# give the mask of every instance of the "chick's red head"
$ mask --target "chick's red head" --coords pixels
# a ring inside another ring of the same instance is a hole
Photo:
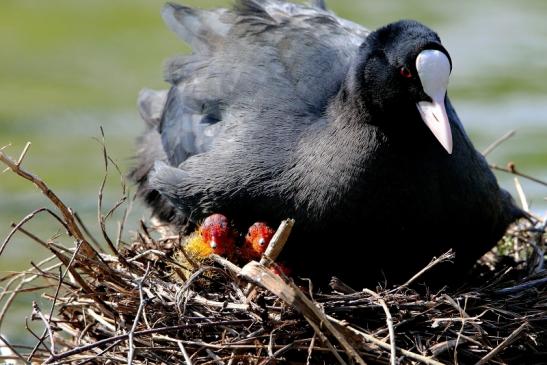
[[[199,229],[199,232],[205,243],[209,245],[215,254],[224,256],[232,254],[235,248],[236,233],[233,230],[227,217],[221,214],[213,214],[205,219]]]
[[[259,259],[266,250],[275,232],[274,230],[265,223],[261,222],[257,222],[252,225],[249,229],[247,234],[245,238],[244,249],[246,256],[250,259]]]

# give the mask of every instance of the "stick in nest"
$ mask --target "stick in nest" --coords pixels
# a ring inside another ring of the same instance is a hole
[[[44,195],[59,209],[63,218],[63,224],[67,229],[67,233],[78,241],[82,243],[81,248],[82,254],[97,261],[106,272],[111,270],[106,264],[102,263],[100,256],[87,241],[85,237],[80,229],[76,219],[72,210],[62,202],[60,198],[49,188],[45,182],[38,177],[24,170],[21,165],[31,143],[28,143],[17,162],[13,160],[0,149],[0,161],[5,164],[16,174],[31,182],[41,190]],[[82,287],[86,291],[91,292],[91,288],[87,284],[80,276],[76,270],[71,269],[71,273]]]
[[[391,347],[390,361],[391,365],[396,365],[396,350],[395,333],[393,325],[393,319],[386,303],[379,294],[373,291],[368,289],[364,289],[364,291],[374,297],[382,307],[386,315],[386,322],[388,327]]]

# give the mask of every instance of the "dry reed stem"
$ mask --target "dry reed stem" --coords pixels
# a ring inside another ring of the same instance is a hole
[[[64,204],[60,198],[47,186],[45,182],[38,177],[24,170],[21,165],[28,150],[29,142],[16,163],[1,150],[0,151],[0,160],[12,170],[16,174],[31,182],[39,188],[42,192],[60,211],[64,219],[64,223],[69,227],[69,234],[73,235],[75,239],[84,242],[82,249],[85,255],[96,258],[97,254],[85,239],[76,222],[72,210]]]
[[[498,353],[502,351],[519,337],[529,324],[525,322],[514,331],[511,335],[506,338],[495,348],[489,353],[476,363],[475,365],[482,365],[487,363],[493,359]]]
[[[386,303],[379,294],[373,291],[368,289],[364,289],[363,291],[369,294],[375,298],[379,303],[382,307],[385,313],[386,317],[386,321],[388,328],[391,348],[390,361],[391,365],[396,365],[396,348],[395,333],[393,325],[393,319],[388,307]]]
[[[485,149],[482,153],[485,157],[492,152],[498,147],[511,138],[516,135],[516,130],[511,130],[505,134],[495,141]]]

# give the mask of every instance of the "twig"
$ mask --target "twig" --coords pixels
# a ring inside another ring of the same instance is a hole
[[[307,317],[305,317],[310,325],[314,330],[314,332],[329,349],[341,365],[346,365],[347,363],[346,362],[341,356],[325,334],[321,331],[320,327],[311,319]],[[365,364],[364,361],[363,364]]]
[[[276,329],[275,329],[271,331],[269,337],[269,342],[267,348],[268,352],[268,356],[271,358],[274,358],[273,346],[275,341],[274,336]]]
[[[511,138],[516,134],[516,130],[511,130],[495,141],[482,152],[482,153],[485,157],[493,151],[499,146],[506,141]]]
[[[39,286],[26,288],[20,289],[16,291],[17,290],[7,290],[2,293],[4,294],[23,293],[30,293],[40,291],[51,288],[51,285],[42,285],[44,286]]]
[[[462,338],[459,338],[455,339],[449,340],[439,343],[438,343],[429,348],[429,350],[434,356],[438,356],[451,349],[454,348],[460,344],[466,343],[467,339]]]
[[[433,259],[430,263],[411,278],[406,282],[395,289],[390,291],[390,293],[399,291],[403,288],[407,287],[425,273],[438,264],[446,261],[453,260],[455,256],[451,248],[450,250],[438,257]]]
[[[33,309],[33,313],[32,311],[33,316],[36,315],[43,321],[47,330],[48,334],[50,338],[50,351],[53,357],[54,355],[55,357],[55,339],[52,332],[50,322],[50,318],[49,320],[45,318],[38,305],[34,300],[32,304]]]
[[[28,283],[36,279],[39,275],[35,274],[28,277],[26,276],[32,273],[32,268],[18,275],[11,280],[9,284],[5,287],[0,296],[0,299],[2,299],[6,291],[11,285],[16,280],[22,277],[21,281],[17,285],[6,301],[5,301],[1,311],[0,312],[0,328],[6,314],[14,300],[17,295],[18,291]],[[50,257],[45,259],[37,265],[42,265],[54,259],[54,257]]]
[[[463,326],[468,322],[480,333],[483,335],[487,335],[487,332],[476,323],[481,320],[479,319],[487,312],[483,312],[473,317],[468,314],[465,309],[460,306],[458,302],[456,302],[453,298],[446,294],[443,294],[442,297],[454,308],[459,312],[460,318],[451,318],[447,320],[461,320]],[[466,296],[465,307],[467,307],[467,298]],[[437,319],[434,321],[442,321],[442,319]],[[461,336],[461,333],[458,335]]]
[[[213,254],[208,257],[210,258],[215,262],[221,265],[236,276],[240,274],[241,272],[241,268],[234,264],[230,261],[222,257],[215,254]]]
[[[271,262],[275,262],[282,251],[292,231],[295,221],[292,219],[288,219],[283,221],[282,221],[280,225],[271,240],[264,254],[264,257],[261,258],[260,263],[267,266],[269,259]]]
[[[316,338],[315,333],[310,342],[310,344],[308,349],[308,353],[306,361],[306,365],[311,365],[311,361],[314,347],[315,347],[315,340]]]
[[[272,347],[279,347],[271,356],[260,363],[258,364],[261,365],[265,365],[269,364],[273,362],[275,365],[278,361],[278,357],[289,350],[294,347],[298,343],[303,341],[301,340],[298,340],[291,342],[288,344],[281,347],[278,345]],[[329,348],[328,351],[332,351]]]
[[[107,214],[106,216],[102,214],[103,208],[103,199],[104,191],[109,174],[109,161],[114,162],[108,157],[105,141],[104,131],[101,125],[100,129],[102,137],[101,143],[103,155],[105,172],[98,193],[98,201],[97,208],[98,220],[102,235],[108,246],[118,259],[121,264],[131,269],[134,268],[132,264],[128,262],[124,256],[120,254],[107,232],[106,223],[107,218],[125,201],[126,197],[124,196],[121,198]],[[121,184],[124,189],[123,194],[125,195],[125,185]],[[115,167],[119,170],[118,166],[113,163]]]
[[[283,278],[272,273],[269,269],[257,262],[250,262],[242,269],[219,256],[211,255],[212,259],[221,264],[235,274],[243,277],[250,282],[256,285],[263,287],[300,311],[308,322],[329,348],[341,364],[345,364],[345,361],[338,355],[336,350],[320,330],[317,323],[322,323],[340,343],[349,355],[359,364],[366,365],[364,361],[347,341],[330,323],[323,314],[317,308],[297,287],[290,283],[285,283]]]
[[[275,348],[279,348],[272,355],[272,356],[266,359],[257,365],[266,365],[272,362],[275,364],[279,361],[278,357],[299,344],[310,341],[312,347],[315,346],[315,333],[311,340],[305,339],[295,340],[283,346],[281,345],[274,345]],[[322,349],[327,352],[331,352],[333,351],[329,348]],[[339,352],[343,352],[340,350],[334,349],[334,351]],[[298,350],[303,349],[300,347],[296,347]],[[308,351],[310,351],[310,347],[308,345]]]
[[[512,174],[526,179],[535,182],[544,186],[547,186],[547,182],[543,181],[539,179],[526,174],[520,172],[520,171],[516,170],[516,168],[513,163],[509,163],[507,167],[502,167],[495,164],[489,164],[490,168],[496,170]]]
[[[19,226],[18,231],[22,233],[33,240],[38,243],[45,248],[49,248],[49,244],[35,235],[31,233],[25,229]],[[14,224],[13,222],[11,225],[12,228],[16,226],[15,222]]]
[[[249,262],[240,272],[240,276],[251,282],[268,290],[290,305],[291,305],[303,314],[305,318],[312,327],[320,324],[326,328],[336,339],[345,350],[350,357],[354,359],[356,363],[363,365],[366,364],[359,354],[348,341],[316,306],[311,300],[306,297],[298,287],[291,282],[285,282],[284,278],[275,274],[264,266],[256,262]],[[321,337],[321,332],[317,334]]]
[[[499,353],[516,340],[521,334],[528,326],[527,321],[519,327],[509,336],[504,340],[490,352],[474,365],[482,365],[487,363],[495,357]]]
[[[186,350],[182,341],[177,341],[177,343],[185,360],[186,364],[187,365],[193,365],[193,363]]]
[[[243,354],[245,355],[234,355],[226,356],[222,358],[217,356],[213,353],[208,353],[208,355],[215,355],[213,356],[208,356],[213,358],[212,360],[201,363],[201,365],[225,365],[224,360],[228,360],[229,361],[235,359],[240,360],[239,364],[240,363],[246,363],[255,364],[258,360],[262,359],[262,357],[257,355]]]
[[[220,302],[207,299],[197,294],[192,293],[192,295],[188,295],[188,297],[191,297],[191,302],[197,304],[206,306],[234,310],[247,311],[251,308],[250,304],[244,304],[232,303]]]
[[[75,365],[84,365],[91,362],[91,361],[95,360],[102,355],[106,353],[119,344],[123,340],[118,340],[120,341],[117,341],[112,344],[96,354],[92,355],[91,358],[79,363]]]
[[[197,347],[208,348],[215,350],[241,350],[256,349],[257,345],[255,343],[247,344],[242,344],[222,343],[218,344],[208,343],[200,341],[180,340],[168,337],[168,336],[157,335],[152,337],[156,340],[163,340],[176,343],[180,342],[186,345]],[[292,346],[311,341],[308,339],[297,339],[292,342]],[[279,349],[285,349],[287,345],[273,345],[274,348]],[[328,352],[331,350],[323,348],[314,348],[317,350]],[[255,338],[241,340],[238,343],[245,341],[251,341],[257,338]],[[305,347],[299,346],[298,348],[299,350],[308,348],[307,346]],[[337,348],[337,351],[343,353],[343,350]],[[274,355],[279,351],[278,349]],[[272,360],[270,359],[265,361]]]
[[[9,234],[6,237],[3,242],[0,246],[0,254],[1,256],[5,248],[15,233],[24,225],[38,214],[43,212],[47,212],[51,215],[64,226],[67,231],[70,229],[66,226],[65,222],[56,214],[52,211],[47,208],[39,208],[30,213],[26,216],[18,223],[11,226],[13,227]],[[47,244],[44,247],[49,248]],[[41,239],[38,243],[42,243]]]
[[[95,249],[99,252],[101,251],[101,246],[98,242],[96,238],[92,235],[87,227],[77,212],[74,212],[74,217],[75,215],[76,220],[84,232],[88,237],[91,242],[95,245]]]
[[[0,340],[5,346],[9,348],[12,353],[18,358],[26,364],[28,364],[30,365],[30,362],[25,359],[7,340],[0,334]]]
[[[38,344],[44,347],[45,351],[46,351],[51,354],[51,351],[43,341],[43,339],[34,332],[29,326],[28,321],[28,317],[25,317],[25,328],[37,341],[38,339]]]
[[[87,308],[86,312],[89,315],[96,321],[102,325],[113,333],[116,331],[116,327],[112,324],[110,323],[103,317],[99,314],[92,310],[91,308]]]
[[[127,221],[132,205],[131,200],[128,204],[128,206],[124,209],[124,213],[122,219],[118,224],[118,230],[116,240],[116,247],[119,247],[121,243],[125,225]]]
[[[20,166],[26,155],[31,145],[31,142],[27,142],[20,155],[18,160],[17,161],[17,166]]]
[[[145,273],[138,283],[139,293],[139,306],[132,326],[128,334],[128,344],[129,348],[127,358],[128,365],[132,365],[134,356],[134,346],[133,339],[135,331],[143,310],[145,302],[144,298],[143,289],[143,284],[147,277],[149,273],[150,269],[150,262],[147,262],[147,267]]]
[[[159,333],[179,331],[183,330],[199,328],[203,329],[218,326],[250,325],[253,321],[251,320],[233,320],[231,321],[209,322],[205,322],[181,325],[161,327],[134,332],[133,336],[135,337]],[[74,348],[74,349],[52,356],[45,361],[45,365],[68,357],[82,353],[112,342],[122,340],[127,340],[130,334],[123,334],[121,335],[115,336],[108,338],[86,345]]]
[[[0,149],[0,160],[5,164],[15,173],[36,185],[61,212],[65,220],[66,225],[70,227],[69,233],[79,240],[86,241],[83,235],[75,221],[74,215],[71,209],[66,206],[53,191],[52,192],[42,179],[26,171],[20,167],[20,162],[15,162],[2,151]],[[96,257],[96,252],[87,244],[85,248],[87,254],[93,257]],[[20,154],[24,157],[24,153]]]
[[[151,249],[140,253],[131,258],[126,261],[131,262],[132,262],[137,260],[141,258],[150,254],[154,254],[161,257],[167,257],[167,255],[165,252],[158,250]]]
[[[528,202],[525,194],[521,184],[517,177],[515,177],[514,180],[516,191],[517,191],[522,208],[525,212],[529,212],[530,211]]]
[[[460,329],[458,332],[454,349],[453,356],[454,364],[458,364],[459,363],[458,358],[458,351],[457,351],[459,343],[467,322],[463,319],[465,318],[465,319],[469,318],[469,316],[466,311],[467,305],[467,296],[465,300],[464,308],[461,308],[461,307],[458,302],[455,301],[450,297],[446,294],[444,296],[450,299],[448,300],[453,302],[453,306],[457,307],[457,309],[459,313],[462,320],[461,323]],[[481,330],[479,326],[478,325],[474,327],[479,327],[479,330]]]
[[[58,283],[52,302],[49,315],[49,321],[51,321],[60,290],[64,280],[64,278],[69,271],[68,267],[64,274],[61,267],[59,267],[59,279]],[[48,332],[48,328],[46,327],[43,332],[41,337],[39,341],[31,352],[27,358],[31,362],[34,355],[40,345],[44,340],[46,335]],[[68,265],[71,266],[73,262],[76,257],[78,251],[78,247],[74,253]],[[53,339],[50,340],[53,341]]]
[[[386,320],[388,328],[391,347],[390,352],[390,361],[391,365],[396,365],[396,350],[395,333],[393,325],[393,319],[386,303],[380,295],[373,291],[368,289],[364,289],[363,291],[369,294],[375,298],[382,307],[386,315]]]
[[[391,345],[384,342],[370,335],[360,331],[333,317],[327,316],[331,322],[338,324],[341,327],[346,329],[352,333],[361,337],[366,341],[372,343],[377,346],[385,350],[391,351]],[[413,352],[396,347],[396,351],[407,357],[408,357],[414,360],[422,362],[428,365],[443,365],[442,363],[431,358],[414,353]]]
[[[77,240],[82,242],[82,250],[84,255],[97,261],[97,262],[106,272],[110,272],[110,268],[102,263],[98,254],[86,240],[76,221],[73,211],[63,203],[59,197],[49,188],[45,182],[38,177],[22,169],[20,165],[9,157],[0,149],[0,161],[6,165],[16,174],[31,182],[41,190],[44,195],[59,209],[64,220],[63,226],[67,227],[68,234]],[[86,292],[90,292],[90,288],[87,284],[75,270],[72,270],[71,273]]]

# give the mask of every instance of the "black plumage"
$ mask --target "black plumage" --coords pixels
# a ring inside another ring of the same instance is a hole
[[[451,248],[456,249],[456,264],[447,272],[458,273],[469,268],[476,259],[495,244],[511,221],[522,215],[507,193],[500,188],[482,156],[475,150],[443,89],[452,61],[435,32],[415,21],[400,21],[370,32],[325,10],[323,0],[313,6],[299,5],[277,0],[239,0],[233,10],[198,10],[168,3],[162,13],[167,25],[193,47],[193,54],[172,60],[167,66],[167,80],[173,85],[167,94],[147,92],[140,97],[141,112],[149,127],[139,142],[138,161],[132,175],[140,191],[157,216],[180,226],[185,221],[196,222],[214,212],[222,213],[246,225],[261,219],[275,223],[287,217],[296,218],[296,230],[284,254],[298,273],[315,276],[339,274],[346,280],[356,282],[365,277],[381,280],[380,270],[390,279],[407,278],[432,258]],[[446,131],[437,126],[440,109],[446,110]],[[430,107],[438,99],[442,107],[428,117],[423,105]]]

